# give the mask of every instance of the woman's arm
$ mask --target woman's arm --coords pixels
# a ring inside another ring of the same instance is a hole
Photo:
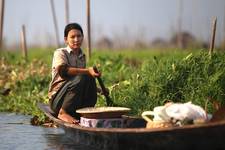
[[[81,68],[69,67],[68,65],[64,64],[65,65],[61,65],[57,67],[59,74],[62,78],[66,78],[77,75],[82,74],[86,74],[90,75],[94,77],[98,77],[101,76],[101,73],[96,73],[93,68],[94,67],[85,68]]]
[[[90,75],[94,77],[97,77],[101,75],[100,73],[96,73],[93,68],[93,67],[86,68],[82,68],[68,67],[67,74],[68,72],[68,75],[72,76],[80,74],[86,74]]]

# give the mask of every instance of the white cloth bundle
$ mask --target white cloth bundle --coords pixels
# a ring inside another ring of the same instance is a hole
[[[188,103],[173,103],[166,105],[159,115],[165,120],[166,119],[167,121],[172,118],[173,119],[181,121],[186,120],[201,120],[199,119],[206,121],[207,119],[207,115],[204,109],[197,105],[192,104],[191,102],[186,102]]]
[[[174,124],[182,125],[183,124],[187,124],[184,122],[188,121],[193,122],[197,120],[200,120],[204,122],[208,120],[207,114],[203,108],[197,105],[192,104],[191,102],[186,102],[188,103],[167,103],[166,105],[162,106],[158,106],[153,109],[153,111],[147,111],[142,113],[142,117],[146,120],[148,121],[159,122],[171,122]],[[154,116],[152,120],[146,116],[150,115]]]

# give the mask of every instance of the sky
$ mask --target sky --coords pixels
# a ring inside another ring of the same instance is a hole
[[[216,43],[220,42],[225,36],[225,0],[91,0],[91,17],[92,41],[96,41],[101,37],[106,36],[113,39],[119,37],[124,40],[137,39],[151,41],[157,38],[169,39],[178,29],[178,19],[180,15],[182,19],[182,30],[190,32],[196,37],[205,41],[210,41],[212,23],[213,17],[217,17],[217,22]],[[7,45],[12,45],[20,42],[20,34],[23,23],[26,28],[27,41],[28,45],[36,44],[43,45],[56,44],[55,33],[50,3],[50,0],[5,0],[5,12],[3,36]],[[86,0],[69,0],[69,13],[70,22],[77,22],[81,24],[86,34]],[[65,21],[65,9],[64,0],[54,0],[55,7],[60,37],[60,41],[63,42],[63,31],[66,24]],[[183,11],[179,11],[181,7]]]

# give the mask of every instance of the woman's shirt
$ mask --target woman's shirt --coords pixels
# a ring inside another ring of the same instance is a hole
[[[52,63],[52,79],[50,83],[48,95],[49,98],[51,99],[53,95],[55,95],[62,85],[62,84],[67,80],[63,78],[59,75],[59,71],[57,68],[62,65],[68,65],[69,67],[84,68],[86,67],[86,62],[85,55],[81,49],[80,50],[78,53],[75,53],[68,45],[66,48],[62,48],[55,50]]]

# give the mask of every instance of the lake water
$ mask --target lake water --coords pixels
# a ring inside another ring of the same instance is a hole
[[[19,114],[9,113],[0,113],[0,150],[87,150],[90,148],[83,146],[85,145],[75,145],[71,142],[70,138],[65,135],[63,130],[59,128],[47,128],[39,126],[34,126],[30,125],[30,120],[31,116],[17,115]]]

